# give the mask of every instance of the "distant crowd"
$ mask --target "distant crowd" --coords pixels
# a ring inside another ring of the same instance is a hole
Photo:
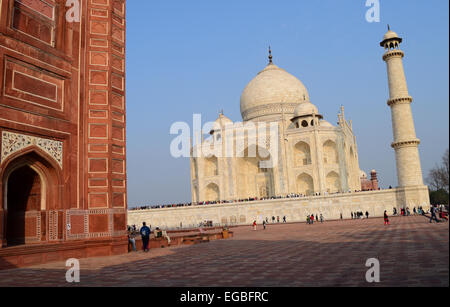
[[[313,197],[328,196],[330,195],[345,194],[341,192],[333,193],[324,192],[323,194],[319,193],[315,193],[312,195],[308,195],[292,193],[287,195],[279,196],[275,196],[262,198],[254,197],[242,199],[232,200],[212,201],[208,201],[194,202],[173,204],[157,205],[152,205],[140,206],[129,209],[134,211],[141,210],[159,209],[180,207],[199,206],[212,205],[225,204],[238,203],[258,201],[268,201],[278,199],[285,199],[300,198]],[[367,191],[357,190],[353,191],[350,190],[346,193],[352,193],[369,192]],[[390,186],[389,189],[393,189]]]

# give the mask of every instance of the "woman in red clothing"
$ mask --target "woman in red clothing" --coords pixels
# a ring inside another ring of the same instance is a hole
[[[257,226],[256,219],[253,223],[254,232],[255,231],[257,230]]]
[[[387,211],[384,211],[384,219],[385,225],[389,225],[389,218],[387,214]]]

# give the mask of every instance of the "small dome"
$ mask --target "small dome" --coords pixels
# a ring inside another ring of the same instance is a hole
[[[244,120],[255,118],[254,112],[261,107],[267,107],[269,110],[273,105],[278,104],[286,105],[286,109],[291,104],[298,104],[309,100],[309,95],[307,89],[299,79],[273,64],[269,64],[266,68],[259,73],[246,87],[243,92],[240,99],[241,113]]]
[[[385,35],[384,34],[383,40],[386,40],[395,38],[399,38],[398,34],[396,32],[389,30],[388,31]]]
[[[371,172],[371,174],[377,173],[376,170],[373,169]]]
[[[294,116],[295,118],[303,116],[309,116],[313,114],[318,115],[319,115],[319,112],[317,107],[311,103],[309,102],[303,102],[305,103],[300,103],[296,108],[294,112]]]
[[[233,124],[232,120],[227,117],[221,113],[218,118],[215,122],[213,130],[212,129],[210,133],[212,134],[216,131],[226,128],[227,123],[228,124]]]
[[[325,127],[335,128],[334,127],[332,124],[325,120],[321,120],[323,121],[320,121],[320,126]]]
[[[360,178],[367,179],[367,175],[364,171],[360,170]]]
[[[233,123],[231,119],[230,119],[221,113],[218,118],[215,122],[221,124],[219,125],[223,126],[228,123]]]
[[[381,41],[380,46],[384,47],[386,42],[391,40],[395,40],[401,43],[403,41],[396,32],[390,30],[390,27],[387,32],[384,36],[382,42]]]

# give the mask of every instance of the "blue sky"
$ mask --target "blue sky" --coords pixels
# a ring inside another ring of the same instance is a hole
[[[393,140],[390,111],[386,103],[388,96],[386,68],[381,58],[384,51],[379,45],[388,24],[404,39],[402,47],[406,54],[404,61],[409,90],[415,101],[412,106],[418,136],[422,141],[420,148],[424,176],[440,159],[449,144],[449,2],[445,0],[381,0],[381,23],[368,23],[365,18],[366,11],[365,0],[322,0],[318,1],[288,0],[269,1],[265,0],[183,0],[147,1],[127,0],[127,128],[128,206],[191,201],[189,159],[173,159],[170,154],[170,144],[174,137],[169,134],[170,125],[177,121],[184,121],[192,125],[192,113],[201,113],[204,121],[214,121],[222,109],[233,121],[241,121],[239,100],[243,89],[267,63],[267,48],[271,44],[275,63],[300,79],[308,89],[312,101],[329,122],[336,123],[340,105],[344,104],[347,118],[353,119],[354,131],[357,137],[361,170],[377,169],[382,187],[396,186],[395,155],[390,145]]]

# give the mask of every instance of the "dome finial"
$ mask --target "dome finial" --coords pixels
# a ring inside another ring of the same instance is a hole
[[[269,64],[273,64],[273,60],[271,48],[269,45]]]
[[[390,25],[388,23],[387,28],[388,26],[388,31],[392,30],[390,29]]]

